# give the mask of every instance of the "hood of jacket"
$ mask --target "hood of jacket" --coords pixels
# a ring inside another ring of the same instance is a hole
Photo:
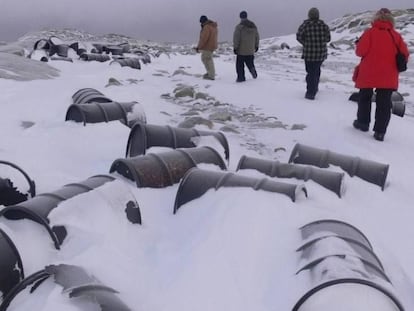
[[[207,20],[206,22],[201,25],[203,27],[207,25],[212,27],[217,28],[218,25],[217,22],[211,21],[212,20]]]
[[[242,19],[240,23],[240,25],[242,25],[248,28],[257,28],[254,22],[251,21],[247,19]]]
[[[372,27],[374,27],[380,29],[386,29],[384,30],[392,29],[394,28],[392,22],[388,21],[381,20],[377,20],[372,22]]]
[[[305,21],[304,19],[304,24],[324,24],[324,21],[320,19],[306,19]]]

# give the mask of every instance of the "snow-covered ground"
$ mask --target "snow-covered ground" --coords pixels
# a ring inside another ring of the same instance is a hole
[[[413,220],[414,140],[414,66],[411,59],[408,71],[401,74],[399,91],[405,98],[406,114],[403,118],[393,115],[384,142],[375,141],[371,132],[363,133],[351,127],[356,115],[356,103],[347,99],[355,91],[351,77],[353,68],[359,61],[348,44],[330,47],[328,60],[323,65],[319,93],[314,101],[305,100],[304,66],[295,36],[264,39],[255,61],[259,77],[254,80],[247,74],[246,83],[235,83],[235,56],[223,50],[214,60],[217,74],[215,82],[201,79],[204,70],[199,55],[172,51],[162,52],[139,70],[106,62],[62,61],[39,62],[0,52],[0,160],[12,162],[24,169],[36,183],[37,193],[51,193],[67,184],[81,182],[94,175],[107,174],[116,159],[124,158],[130,128],[117,121],[89,124],[65,122],[65,115],[75,92],[82,88],[94,88],[112,100],[120,102],[137,101],[144,111],[148,124],[179,126],[190,115],[202,117],[204,121],[194,127],[200,130],[223,131],[230,145],[229,171],[234,173],[242,155],[287,163],[296,143],[390,166],[383,192],[379,186],[345,174],[341,197],[310,180],[267,178],[307,187],[308,197],[300,194],[294,203],[286,195],[246,188],[222,188],[208,191],[202,196],[182,206],[173,214],[178,184],[163,188],[136,188],[135,183],[115,174],[118,180],[63,202],[48,215],[51,223],[66,226],[67,236],[57,251],[45,227],[27,219],[15,221],[0,217],[0,228],[13,240],[22,259],[25,277],[50,265],[66,264],[80,266],[104,284],[118,291],[117,295],[130,310],[170,311],[181,310],[289,310],[314,284],[319,276],[335,279],[365,270],[357,259],[327,259],[320,271],[295,273],[309,261],[295,250],[304,244],[299,227],[316,220],[333,219],[347,222],[363,232],[383,266],[383,271],[390,281],[371,279],[387,288],[409,310],[413,308],[414,250],[410,239],[414,234]],[[100,310],[88,300],[69,298],[69,292],[49,278],[31,294],[26,289],[14,299],[7,310]],[[376,293],[363,300],[358,287],[344,288],[335,309],[350,310],[350,302],[359,299],[361,309],[376,308]],[[122,206],[129,200],[136,200],[141,211],[142,225],[130,223]],[[322,242],[318,253],[325,254],[343,250],[343,244]],[[254,170],[239,170],[238,175],[261,178],[266,176]],[[194,91],[194,97],[178,97],[175,91],[184,87]],[[213,146],[225,158],[221,146],[206,137],[199,144]],[[414,33],[408,26],[403,36],[413,49]],[[357,36],[338,32],[333,35],[333,41]],[[332,306],[309,306],[307,310],[331,310]],[[200,168],[219,171],[215,165],[199,164]],[[8,176],[9,168],[0,167],[0,177]],[[326,171],[343,172],[339,167],[331,165]],[[153,147],[148,152],[165,152],[164,148]],[[26,187],[24,181],[15,179],[16,186]],[[291,49],[279,49],[281,43],[287,43]],[[110,79],[119,81],[119,85],[108,84]],[[14,74],[25,78],[10,79]]]

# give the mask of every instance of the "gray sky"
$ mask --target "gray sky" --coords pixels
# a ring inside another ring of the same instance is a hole
[[[364,0],[311,0],[279,0],[155,0],[71,0],[0,0],[0,41],[12,41],[30,31],[39,30],[46,28],[74,28],[87,31],[95,34],[118,33],[148,40],[192,43],[198,40],[200,15],[206,15],[211,19],[217,21],[219,26],[219,41],[231,40],[234,27],[239,21],[238,15],[241,10],[247,10],[249,18],[255,22],[259,28],[261,38],[273,37],[278,35],[294,33],[301,22],[305,19],[309,8],[315,6],[319,8],[322,19],[328,22],[345,14],[378,9],[382,7],[395,8],[410,8],[414,7],[412,0]]]

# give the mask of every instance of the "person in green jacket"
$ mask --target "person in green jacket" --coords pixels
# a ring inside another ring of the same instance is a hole
[[[257,77],[257,72],[254,63],[254,54],[258,51],[259,45],[259,33],[255,23],[247,19],[247,11],[243,11],[239,14],[241,21],[235,28],[233,36],[233,45],[234,53],[237,55],[236,60],[236,66],[237,78],[236,82],[243,82],[246,80],[244,66],[246,65],[252,76],[255,80]]]

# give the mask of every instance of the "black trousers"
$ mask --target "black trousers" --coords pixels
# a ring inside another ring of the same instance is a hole
[[[306,61],[305,59],[305,68],[307,73],[306,78],[307,88],[307,92],[305,92],[309,95],[315,96],[318,91],[319,79],[320,81],[321,67],[323,61]]]
[[[391,117],[392,105],[391,97],[393,90],[391,89],[376,89],[376,95],[375,99],[376,105],[375,117],[375,121],[373,131],[385,134]],[[371,120],[371,105],[373,93],[373,88],[363,88],[365,89],[360,89],[359,94],[358,104],[357,119],[360,123],[364,124],[369,125]]]
[[[240,81],[245,81],[245,71],[244,66],[246,65],[252,76],[256,76],[256,71],[254,63],[254,55],[237,55],[236,60],[236,64],[237,80]]]

